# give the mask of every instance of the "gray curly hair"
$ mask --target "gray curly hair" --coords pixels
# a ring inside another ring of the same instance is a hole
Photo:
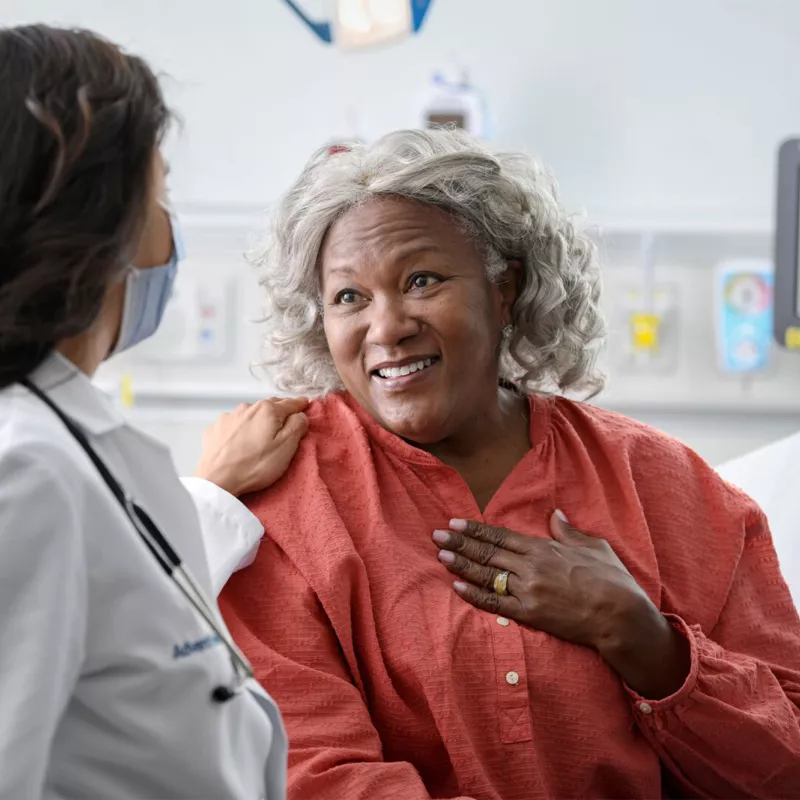
[[[318,260],[324,237],[334,221],[351,208],[374,197],[397,196],[428,204],[449,212],[475,238],[486,253],[487,279],[496,281],[510,259],[520,259],[524,269],[519,295],[513,308],[510,335],[503,338],[499,368],[501,376],[528,391],[600,391],[604,379],[594,366],[606,331],[598,309],[600,290],[594,243],[577,229],[557,199],[555,182],[535,160],[523,154],[494,152],[461,131],[441,130],[393,132],[370,145],[354,142],[319,149],[276,209],[267,246],[253,256],[267,294],[266,366],[278,389],[297,394],[318,395],[343,388],[324,335]]]

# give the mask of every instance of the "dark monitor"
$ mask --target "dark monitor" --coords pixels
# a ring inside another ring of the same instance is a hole
[[[783,143],[779,151],[778,165],[775,246],[774,336],[778,344],[792,350],[800,350],[800,139],[792,139]]]

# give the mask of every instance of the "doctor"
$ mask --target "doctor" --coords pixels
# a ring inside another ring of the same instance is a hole
[[[130,427],[89,380],[105,357],[135,345],[157,329],[181,255],[169,217],[163,210],[164,170],[158,147],[169,118],[157,81],[145,63],[90,33],[36,27],[0,30],[0,532],[0,798],[284,798],[287,746],[279,714],[220,620],[213,593],[237,564],[224,564],[212,585],[196,507],[179,481],[166,448]],[[194,487],[207,528],[226,525],[234,537],[258,539],[262,530],[226,492],[258,488],[281,475],[306,427],[299,400],[243,407],[212,429],[200,473],[223,487],[196,480]],[[237,445],[253,427],[266,444],[247,452]]]

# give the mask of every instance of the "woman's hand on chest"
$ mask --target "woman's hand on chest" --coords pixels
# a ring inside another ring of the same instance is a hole
[[[478,608],[506,617],[569,642],[596,649],[631,688],[650,698],[666,697],[680,688],[689,672],[688,644],[657,608],[605,540],[585,535],[570,526],[560,511],[551,517],[552,539],[531,538],[506,529],[454,519],[450,531],[434,531],[433,539],[440,548],[439,559],[449,571],[463,579],[454,582],[454,589],[465,600]]]

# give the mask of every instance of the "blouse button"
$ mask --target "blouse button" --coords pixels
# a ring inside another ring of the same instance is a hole
[[[652,713],[653,710],[651,705],[645,702],[641,702],[638,706],[639,710],[642,714],[648,715]]]
[[[508,684],[513,685],[518,684],[519,680],[519,674],[514,671],[509,671],[505,677]]]
[[[510,625],[510,621],[507,618],[503,617],[498,617],[496,620],[497,624],[502,625],[500,626],[506,627]]]

